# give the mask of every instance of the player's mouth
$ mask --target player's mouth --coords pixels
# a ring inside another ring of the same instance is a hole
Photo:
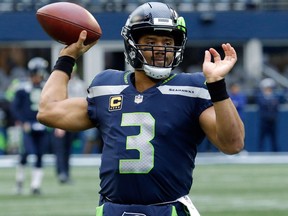
[[[162,67],[166,65],[167,65],[167,61],[168,59],[164,57],[166,56],[161,55],[162,56],[157,56],[153,58],[152,57],[152,61],[155,66],[159,66]]]

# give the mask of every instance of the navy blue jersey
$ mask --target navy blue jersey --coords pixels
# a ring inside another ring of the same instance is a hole
[[[15,119],[15,120],[23,122],[37,123],[36,115],[37,115],[40,96],[43,84],[35,85],[28,81],[24,81],[26,82],[21,83],[18,90],[15,93],[14,99],[13,99],[11,107],[11,110]]]
[[[202,73],[188,74],[173,74],[165,80],[141,93],[136,90],[132,82],[133,73],[111,70],[106,70],[96,76],[89,88],[87,100],[89,117],[99,128],[103,137],[104,144],[100,171],[101,187],[100,194],[117,203],[136,204],[152,204],[173,201],[180,197],[189,193],[192,182],[192,178],[197,148],[205,136],[199,125],[199,116],[206,109],[211,106],[210,96],[204,83],[205,79]]]

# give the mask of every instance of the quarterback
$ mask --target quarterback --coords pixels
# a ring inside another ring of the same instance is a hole
[[[67,86],[72,69],[76,59],[91,48],[96,43],[85,46],[83,43],[88,32],[81,32],[78,42],[62,49],[52,72],[42,92],[38,120],[46,125],[73,131],[77,131],[97,127],[101,132],[104,145],[100,170],[100,202],[95,215],[113,216],[130,215],[164,216],[173,215],[199,215],[188,196],[193,180],[193,172],[198,146],[206,136],[220,151],[229,154],[234,154],[240,152],[244,145],[244,126],[226,90],[225,77],[233,67],[237,60],[236,50],[228,43],[221,45],[225,54],[223,59],[213,47],[209,49],[204,53],[203,72],[189,74],[181,73],[173,74],[173,69],[181,63],[187,39],[187,31],[183,17],[178,16],[177,12],[167,4],[156,2],[149,2],[140,6],[132,12],[122,30],[121,34],[124,39],[126,61],[135,69],[132,71],[106,70],[97,74],[91,83],[86,98],[67,99]]]

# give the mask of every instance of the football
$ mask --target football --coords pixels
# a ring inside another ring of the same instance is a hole
[[[87,30],[87,37],[84,43],[86,45],[92,43],[100,38],[102,34],[102,30],[97,21],[91,13],[87,10],[81,6],[74,3],[64,2],[58,2],[46,5],[37,10],[36,15],[37,19],[45,32],[52,38],[57,41],[65,45],[69,45],[78,41],[79,35],[82,30]]]

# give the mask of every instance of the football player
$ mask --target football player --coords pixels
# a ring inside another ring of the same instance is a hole
[[[23,185],[25,178],[25,167],[27,164],[28,155],[35,154],[36,158],[33,171],[32,170],[31,185],[31,192],[36,195],[40,194],[43,175],[43,166],[42,159],[47,141],[48,141],[48,135],[46,126],[38,122],[36,118],[40,96],[44,83],[44,79],[47,73],[48,62],[44,59],[40,57],[36,57],[31,59],[28,63],[29,79],[26,81],[19,81],[18,88],[11,104],[11,109],[16,125],[21,127],[23,132],[23,145],[20,149],[20,159],[19,164],[17,167],[16,173],[17,193],[21,194],[23,191]]]
[[[96,127],[101,131],[104,145],[100,170],[100,205],[97,209],[97,215],[186,215],[199,215],[188,196],[193,180],[192,176],[197,152],[197,147],[206,136],[220,150],[227,154],[235,154],[242,150],[244,143],[244,126],[235,108],[226,91],[225,78],[236,62],[237,56],[233,47],[228,43],[222,45],[225,55],[224,60],[215,49],[211,48],[205,52],[203,67],[203,72],[188,74],[182,73],[174,75],[173,70],[182,60],[187,37],[187,31],[183,17],[179,17],[176,11],[166,4],[157,2],[149,2],[140,6],[132,12],[121,32],[124,39],[126,60],[135,69],[131,71],[106,70],[96,75],[89,88],[87,98],[77,99],[67,99],[67,85],[75,60],[90,49],[95,43],[87,46],[83,45],[87,32],[81,32],[78,42],[62,49],[53,71],[42,92],[38,120],[49,126],[75,131]]]

